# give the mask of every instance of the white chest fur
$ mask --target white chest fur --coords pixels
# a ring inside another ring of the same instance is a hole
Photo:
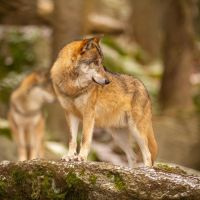
[[[88,102],[88,101],[90,94],[91,93],[86,93],[84,94],[83,94],[78,97],[74,100],[74,104],[77,109],[78,110],[83,114],[85,108]]]

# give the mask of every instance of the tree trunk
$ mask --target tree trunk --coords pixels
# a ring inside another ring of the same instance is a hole
[[[8,0],[1,0],[0,3],[0,24],[16,25],[20,25],[39,24],[40,22],[39,17],[37,14],[37,0],[28,0],[30,1],[24,0],[14,0],[16,1]]]
[[[53,2],[55,7],[54,10],[54,15],[53,20],[54,18],[53,25],[53,60],[56,58],[59,51],[64,45],[71,41],[76,39],[80,39],[83,29],[82,25],[82,21],[84,21],[84,1],[82,0],[72,0],[74,1],[66,0],[57,0]]]
[[[111,165],[112,164],[89,162],[62,162],[39,160],[31,160],[33,161],[15,162],[4,161],[0,165],[0,198],[5,200],[10,199],[40,199],[44,200],[48,199],[87,200],[114,200],[119,199],[128,200],[133,199],[137,200],[176,199],[186,199],[195,200],[200,199],[200,177],[188,175],[183,171],[178,168],[173,168],[166,166],[150,168],[136,168],[131,170]]]
[[[131,38],[131,39],[135,39],[142,48],[149,54],[151,58],[157,58],[159,54],[160,50],[161,42],[161,32],[162,32],[161,28],[161,24],[162,4],[165,2],[158,0],[130,0],[131,12],[131,13],[127,30]]]
[[[161,104],[164,110],[168,112],[185,111],[192,111],[192,101],[190,80],[190,76],[193,63],[194,45],[194,33],[193,22],[194,16],[195,0],[169,0],[168,2],[164,19],[165,23],[164,27],[165,31],[164,34],[163,51],[164,71],[160,93],[160,98]]]

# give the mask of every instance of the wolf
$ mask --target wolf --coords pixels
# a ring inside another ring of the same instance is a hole
[[[99,44],[100,38],[96,37],[72,42],[66,45],[60,52],[51,70],[51,77],[54,89],[59,101],[65,112],[66,116],[66,120],[69,127],[69,153],[62,158],[66,160],[74,159],[81,160],[86,160],[89,152],[93,134],[94,127],[106,128],[111,132],[113,137],[125,153],[127,157],[129,165],[133,167],[137,161],[132,146],[132,138],[138,145],[142,156],[143,162],[145,166],[152,166],[157,156],[157,146],[152,125],[152,119],[151,102],[147,91],[141,81],[131,76],[123,74],[113,73],[107,70],[103,65],[103,54]],[[78,127],[80,122],[82,122],[82,137],[80,151],[77,155],[77,137]]]
[[[55,98],[55,94],[53,93],[53,89],[47,72],[40,71],[36,71],[31,73],[24,79],[16,90],[11,94],[10,101],[10,107],[8,115],[8,119],[11,129],[14,140],[17,146],[18,156],[18,160],[22,161],[24,160],[37,158],[43,156],[43,139],[44,135],[45,123],[44,117],[42,111],[42,107],[44,103],[52,103]]]

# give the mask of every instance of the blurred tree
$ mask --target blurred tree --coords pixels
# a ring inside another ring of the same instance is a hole
[[[5,29],[1,31],[0,44],[0,117],[5,117],[7,112],[9,101],[10,95],[13,90],[17,86],[24,75],[32,70],[35,66],[37,62],[36,54],[34,50],[35,44],[38,38],[33,36],[35,35],[30,33],[32,32],[26,33],[26,32],[15,27]],[[29,36],[30,37],[26,37],[28,33]]]
[[[163,1],[157,0],[148,0],[150,1],[142,0],[130,0],[131,12],[130,18],[129,19],[129,23],[127,27],[127,29],[129,36],[133,39],[148,53],[150,58],[155,58],[159,55],[162,38],[162,30],[161,26],[162,14],[162,7]]]
[[[79,38],[83,31],[84,11],[84,6],[85,0],[75,0],[71,1],[67,0],[58,0],[54,1],[54,3],[55,9],[54,7],[53,27],[53,59],[55,59],[56,58],[59,51],[64,45],[73,40]]]
[[[193,24],[196,2],[196,0],[168,0],[164,16],[164,31],[163,52],[164,72],[160,92],[160,99],[162,107],[166,111],[174,112],[179,111],[187,111],[192,110],[193,105],[192,101],[190,80],[190,76],[193,63],[194,43],[194,28]]]
[[[54,5],[52,25],[53,31],[53,38],[52,50],[53,48],[52,57],[52,61],[54,61],[58,54],[58,53],[62,47],[71,41],[78,39],[80,39],[82,34],[83,34],[83,27],[85,19],[85,15],[84,17],[85,12],[84,8],[86,0],[54,0]],[[66,130],[67,132],[64,113],[57,101],[53,106],[49,106],[49,116],[48,120],[49,128],[49,132],[52,133],[52,138],[56,140],[58,140],[58,138],[62,138],[61,141],[66,141]]]
[[[0,3],[0,23],[3,24],[23,25],[32,24],[36,24],[39,22],[39,18],[37,14],[37,0],[28,0],[30,1],[24,0],[14,0],[16,1],[10,0],[1,0]]]

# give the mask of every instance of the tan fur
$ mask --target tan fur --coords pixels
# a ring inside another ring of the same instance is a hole
[[[52,102],[54,99],[54,95],[51,90],[47,79],[43,73],[35,72],[26,77],[21,83],[19,87],[12,93],[10,100],[10,110],[8,116],[8,118],[12,132],[14,140],[17,146],[18,156],[18,160],[23,160],[32,159],[43,156],[43,141],[45,125],[44,121],[44,117],[41,110],[42,107],[45,102]]]
[[[108,128],[114,132],[114,130],[125,128],[128,133],[128,137],[133,137],[138,144],[142,152],[145,165],[151,166],[156,158],[157,152],[157,145],[154,136],[151,118],[151,104],[149,96],[143,84],[137,79],[127,75],[110,73],[102,67],[102,54],[99,45],[99,40],[96,38],[72,42],[65,46],[61,51],[51,70],[51,76],[56,93],[59,100],[66,113],[68,123],[72,123],[72,126],[78,125],[79,120],[83,122],[81,148],[78,158],[86,159],[89,151],[94,126],[99,127]],[[70,132],[69,155],[69,159],[76,155],[76,134],[71,132],[77,132],[72,129]],[[129,149],[132,149],[132,144],[129,144]],[[120,137],[126,137],[125,134]],[[124,151],[128,154],[125,148]]]

